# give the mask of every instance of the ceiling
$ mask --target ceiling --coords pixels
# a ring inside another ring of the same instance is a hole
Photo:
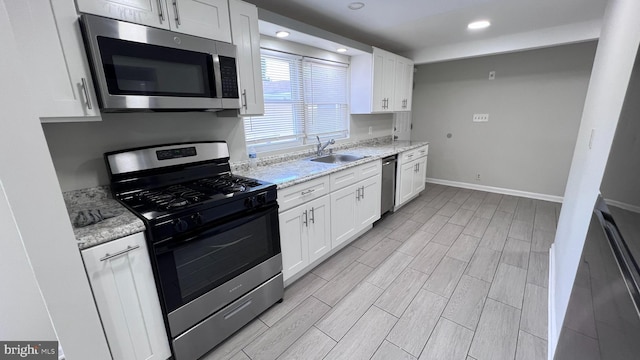
[[[361,10],[349,10],[348,5],[352,0],[247,0],[259,7],[360,42],[408,56],[418,63],[422,63],[548,46],[589,40],[598,38],[607,0],[388,0],[358,0],[366,5]],[[468,23],[477,20],[489,20],[492,25],[487,29],[471,31],[466,28]]]

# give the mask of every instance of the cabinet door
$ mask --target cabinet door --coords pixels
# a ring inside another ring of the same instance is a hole
[[[405,105],[402,111],[411,111],[412,107],[413,80],[414,74],[414,65],[413,61],[408,61],[405,67],[406,69],[404,74],[405,78],[404,85],[405,91],[404,89]]]
[[[381,196],[381,174],[376,175],[357,184],[361,191],[361,195],[356,207],[357,221],[357,228],[356,232],[363,229],[380,218]]]
[[[416,195],[425,189],[426,174],[427,162],[427,157],[422,157],[414,161],[416,164],[416,170],[414,174],[412,189],[412,195]]]
[[[414,176],[416,169],[415,165],[415,161],[411,161],[411,162],[404,164],[400,167],[399,178],[396,185],[398,189],[396,199],[396,206],[403,204],[413,196]]]
[[[334,248],[348,239],[356,233],[356,201],[358,184],[355,184],[331,193],[331,240],[332,248]]]
[[[311,263],[326,254],[331,250],[331,236],[330,232],[331,228],[330,215],[330,198],[328,195],[307,204],[308,218],[309,227],[308,228],[308,234],[309,262]]]
[[[264,100],[261,68],[260,47],[260,38],[258,22],[257,6],[237,0],[229,0],[229,8],[231,27],[232,40],[233,44],[237,46],[237,63],[240,82],[241,104],[240,115],[260,115],[264,114]]]
[[[164,360],[171,356],[157,292],[143,233],[139,233],[91,248],[81,251],[96,303],[112,353],[113,359],[131,359]]]
[[[373,69],[372,73],[373,79],[373,89],[372,112],[381,112],[385,111],[385,102],[386,104],[385,96],[384,83],[385,59],[385,51],[374,47],[373,50]]]
[[[169,29],[169,25],[166,7],[165,0],[76,0],[78,11],[102,16],[159,28]]]
[[[383,96],[385,100],[385,106],[383,111],[390,112],[394,110],[393,106],[395,89],[395,79],[396,55],[387,52],[384,59],[383,82]]]
[[[32,85],[30,89],[35,93],[34,103],[43,122],[50,121],[91,121],[100,120],[98,107],[75,8],[72,1],[9,0],[5,2],[11,19],[15,38],[24,62],[30,70],[25,76]]]
[[[171,29],[178,32],[231,43],[231,33],[229,15],[229,10],[227,0],[167,0],[167,4],[169,8],[169,20]]]
[[[308,234],[306,222],[308,224],[308,213],[305,213],[306,209],[306,205],[302,205],[279,214],[279,220],[281,249],[283,264],[283,275],[285,280],[300,271],[309,264],[309,259],[308,242],[307,238]]]
[[[407,63],[408,59],[397,57],[395,67],[395,89],[393,101],[393,110],[398,111],[405,111],[405,102],[406,96],[405,91],[407,78],[406,80]]]

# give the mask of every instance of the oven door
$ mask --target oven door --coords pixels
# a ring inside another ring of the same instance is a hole
[[[281,272],[282,266],[280,246],[277,204],[265,208],[222,220],[201,230],[154,244],[155,266],[172,336],[177,336],[234,300]]]

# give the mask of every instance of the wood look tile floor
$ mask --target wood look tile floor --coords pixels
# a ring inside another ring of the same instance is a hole
[[[506,359],[529,360],[546,359],[547,338],[548,251],[553,240],[561,204],[433,184],[428,184],[424,192],[397,212],[382,219],[371,230],[285,289],[284,302],[275,305],[206,355],[205,360],[344,359],[401,360],[454,359],[497,360]]]

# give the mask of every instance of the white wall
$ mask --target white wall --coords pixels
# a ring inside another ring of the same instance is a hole
[[[0,1],[0,41],[2,48],[0,59],[0,97],[2,113],[0,136],[0,181],[3,185],[6,199],[0,199],[3,209],[2,215],[2,258],[11,257],[17,263],[16,276],[20,276],[27,282],[23,285],[12,283],[2,283],[2,299],[0,313],[12,312],[26,314],[25,324],[35,325],[26,335],[21,327],[11,328],[13,317],[7,317],[11,322],[0,324],[3,332],[8,328],[9,337],[20,335],[51,336],[51,323],[69,359],[107,359],[111,358],[82,262],[68,217],[40,123],[31,104],[37,99],[30,97],[23,74],[28,71],[20,62],[4,1]],[[15,302],[26,297],[31,299],[22,303],[20,309],[14,306]],[[50,322],[44,319],[42,300],[46,306]],[[36,284],[41,294],[40,301],[34,293]],[[10,204],[12,219],[6,209],[6,203]],[[33,277],[29,276],[27,265],[31,268]],[[33,318],[29,318],[29,310],[34,310]],[[27,338],[23,340],[39,340]]]
[[[597,49],[574,154],[565,192],[555,240],[550,252],[549,321],[549,355],[553,356],[566,311],[590,219],[609,153],[615,129],[620,115],[640,40],[640,22],[636,19],[640,11],[640,2],[636,0],[610,0],[604,19],[602,33]]]
[[[430,141],[430,153],[427,177],[437,179],[562,197],[570,165],[596,46],[595,41],[529,51],[417,66],[413,99],[413,124],[412,139]],[[473,113],[489,113],[489,121],[485,123],[473,123]],[[489,71],[496,71],[496,80],[488,80]],[[480,180],[475,179],[479,172]]]
[[[0,299],[0,337],[1,341],[23,341],[27,340],[48,341],[56,341],[57,337],[33,270],[30,264],[28,256],[25,251],[23,242],[16,224],[1,181],[0,182],[0,228],[3,232],[2,251],[0,251],[0,283],[3,289],[3,295]]]
[[[246,160],[246,147],[242,120],[235,117],[228,118],[216,117],[215,113],[191,112],[185,113],[171,112],[167,113],[125,113],[103,114],[101,122],[61,123],[42,124],[62,191],[74,190],[110,184],[103,158],[104,152],[142,146],[176,142],[211,140],[226,140],[229,144],[232,161]],[[356,115],[351,118],[351,140],[358,140],[391,134],[392,116],[388,115]],[[368,126],[372,127],[372,135],[368,134]]]

